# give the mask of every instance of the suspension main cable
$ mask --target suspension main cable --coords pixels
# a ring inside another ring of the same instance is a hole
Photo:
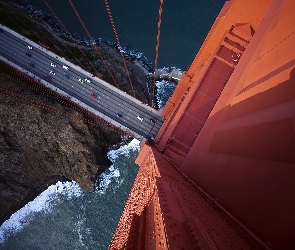
[[[92,63],[88,58],[84,52],[81,47],[77,42],[72,36],[65,26],[58,17],[46,0],[43,0],[46,5],[50,10],[61,25],[66,32],[70,37],[72,41],[76,44],[78,48],[83,55],[94,70],[99,76],[99,72],[96,69]]]
[[[110,70],[105,61],[103,58],[102,54],[101,54],[96,45],[88,30],[79,14],[74,5],[72,1],[70,0],[68,0],[71,6],[80,22],[88,36],[90,40],[94,46],[95,49],[101,59],[103,63],[110,75],[115,84],[116,84],[117,88],[119,88],[119,86],[115,80],[113,75]]]
[[[126,71],[129,81],[131,88],[132,88],[133,96],[136,97],[132,82],[130,77],[130,73],[129,73],[125,58],[123,52],[122,48],[120,44],[118,33],[117,33],[115,25],[111,12],[108,2],[108,0],[104,0],[109,17],[114,33],[117,43],[122,59],[123,60]]]
[[[155,93],[156,77],[157,72],[158,56],[159,49],[160,37],[160,31],[162,16],[162,14],[163,0],[160,0],[159,12],[158,21],[157,39],[156,42],[156,53],[155,57],[154,74],[153,88],[152,93],[152,104],[153,108],[155,106],[154,101],[155,97]]]

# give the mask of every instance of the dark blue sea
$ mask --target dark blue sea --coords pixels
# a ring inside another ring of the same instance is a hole
[[[115,151],[109,151],[108,157],[114,164],[97,179],[96,190],[92,193],[84,193],[75,182],[58,183],[51,186],[34,200],[18,211],[0,227],[0,249],[11,250],[47,250],[52,249],[61,250],[107,249],[112,238],[139,167],[134,163],[139,151],[139,143],[136,139]],[[165,0],[163,6],[163,10],[158,67],[175,67],[185,71],[194,58],[225,1],[221,0],[189,0],[185,1]],[[108,0],[120,40],[122,46],[134,51],[141,53],[152,63],[154,63],[158,16],[159,1],[137,0]],[[72,0],[75,6],[86,25],[92,37],[111,41],[115,40],[103,0]],[[48,2],[68,29],[77,36],[86,37],[86,34],[70,6],[68,0],[48,0]],[[157,83],[158,89],[158,100],[159,106],[163,106],[168,98],[173,92],[175,85],[170,82],[163,81]],[[42,0],[30,0],[29,2],[44,14],[51,14]]]

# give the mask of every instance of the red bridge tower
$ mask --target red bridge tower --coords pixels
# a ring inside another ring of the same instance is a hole
[[[114,237],[110,245],[111,249],[295,249],[295,89],[295,0],[233,0],[226,2],[190,68],[184,74],[163,112],[165,122],[153,144],[144,144],[136,161],[140,168]]]

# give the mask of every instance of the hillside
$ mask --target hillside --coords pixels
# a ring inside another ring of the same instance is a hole
[[[110,165],[106,155],[107,151],[128,142],[130,138],[98,119],[84,112],[70,103],[66,99],[57,97],[41,89],[36,89],[35,85],[30,86],[26,80],[17,78],[14,73],[7,69],[6,64],[0,63],[0,211],[0,225],[14,212],[31,200],[49,185],[59,180],[75,180],[85,192],[92,192],[98,175]],[[89,48],[82,43],[78,45],[62,39],[62,33],[57,33],[38,18],[33,16],[29,18],[25,15],[25,10],[7,1],[1,1],[0,6],[0,22],[27,37],[46,46],[54,52],[62,56],[67,54],[69,60],[74,63],[81,63],[84,68],[95,74],[86,60],[77,48],[81,47],[88,58],[95,66],[101,78],[107,81],[110,79],[100,59],[96,54],[93,48]],[[120,89],[131,92],[121,56],[115,48],[106,44],[100,44],[99,47],[116,80],[120,83]],[[150,81],[143,68],[143,64],[139,67],[138,62],[129,56],[127,63],[135,90],[137,98],[146,103],[150,103],[147,86]],[[75,57],[71,58],[66,50],[72,51]],[[41,105],[31,105],[37,102]]]

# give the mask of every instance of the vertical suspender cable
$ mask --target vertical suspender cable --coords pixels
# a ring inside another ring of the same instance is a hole
[[[98,73],[94,66],[88,58],[84,52],[81,48],[81,47],[76,41],[70,34],[70,33],[65,26],[58,17],[51,7],[46,0],[43,0],[46,5],[50,10],[61,25],[63,28],[69,35],[71,39],[77,46],[80,51],[86,59],[96,73]]]
[[[66,45],[63,41],[63,39],[60,39],[61,43],[64,47],[73,57],[80,66],[82,69],[83,67],[83,66],[77,58],[72,52]],[[53,44],[53,45],[63,56],[65,58],[68,60],[69,60],[66,56],[62,51],[63,50],[59,49],[57,45]],[[50,30],[50,25],[42,18],[41,17],[41,21],[46,25],[49,30]],[[43,34],[48,37],[42,30],[38,25],[35,25],[40,31]],[[28,0],[25,0],[28,5],[32,10],[33,8],[34,7],[30,4]],[[48,39],[49,43],[50,41],[50,36]],[[36,23],[34,22],[33,22],[34,24]]]
[[[85,118],[79,115],[74,115],[70,112],[63,110],[60,108],[52,106],[43,102],[43,101],[32,98],[5,88],[0,87],[0,95],[2,94],[8,97],[10,97],[27,104],[33,106],[37,106],[41,108],[73,118],[77,120],[81,120],[91,125],[114,131],[114,129],[120,131],[129,136],[132,136],[128,132],[117,127],[97,116],[92,113],[89,113],[85,108],[79,107],[79,108],[75,105],[67,100],[65,101],[65,97],[60,94],[54,94],[55,98],[53,98],[61,103],[61,104],[69,106],[71,108],[83,113],[84,111],[94,118],[98,118],[98,121],[94,121],[89,118]],[[40,91],[44,94],[51,98],[51,94],[55,91],[50,90],[46,87],[40,88],[38,87],[39,83],[37,85],[31,84],[27,84],[32,82],[32,78],[24,73],[20,72],[9,65],[0,62],[0,75],[2,75],[17,82],[18,83],[28,87],[35,91]],[[17,72],[17,74],[13,74],[13,72]]]
[[[37,34],[32,28],[31,30],[35,35],[36,37],[40,37],[41,32],[43,36],[42,38],[46,39],[49,43],[51,42],[50,40],[51,38],[47,35],[45,31],[43,31],[41,27],[40,27],[33,21],[29,18],[25,12],[18,4],[14,3],[14,6],[18,8],[19,12],[20,10],[24,16],[33,23],[35,27],[39,30],[40,34]],[[60,53],[61,53],[64,58],[66,58],[65,54],[64,54],[60,48],[53,43],[54,48]],[[60,43],[73,55],[73,56],[77,61],[79,63],[78,59],[75,57],[63,42]],[[33,8],[28,1],[29,0],[25,0],[29,7],[33,9]],[[45,23],[49,29],[49,25],[42,19],[41,19],[43,23]],[[82,67],[81,63],[80,66]],[[25,22],[24,25],[26,25]],[[18,18],[17,15],[16,17]],[[44,41],[46,42],[45,39]]]
[[[114,131],[114,128],[119,131],[120,131],[129,136],[133,136],[129,132],[116,127],[110,123],[95,115],[90,113],[91,117],[99,118],[100,123],[91,120],[86,118],[75,115],[73,115],[69,112],[65,111],[60,108],[54,107],[44,103],[45,102],[28,97],[16,92],[0,87],[0,95],[2,94],[8,97],[13,98],[29,105],[36,106],[41,108],[68,116],[75,119],[82,120],[87,123],[96,126],[101,127],[105,129]],[[13,66],[8,66],[6,69],[0,65],[0,74],[13,80],[21,84],[25,84],[23,78],[27,80],[32,81],[32,79],[27,75],[25,73],[19,72],[12,67]],[[50,97],[50,91],[45,87],[42,89],[33,85],[29,85],[30,88],[35,91],[40,91],[44,94]],[[58,94],[55,96],[61,96],[62,98],[58,98],[55,100],[63,101],[62,103],[67,105],[79,111],[75,106],[67,101],[65,102],[61,99],[65,97]],[[24,10],[20,6],[13,2],[14,7],[17,7],[20,12],[22,12],[22,15],[30,20]],[[32,22],[35,27],[39,29],[39,30],[44,36],[48,41],[50,40],[46,34],[42,30],[33,20]],[[16,24],[15,22],[17,19],[21,21],[16,12],[12,11],[11,12],[16,18],[11,19],[8,14],[7,18],[10,18],[12,22]],[[11,68],[19,73],[17,75],[12,74]],[[32,31],[38,38],[38,34],[33,30]],[[27,4],[31,7],[28,1],[29,0],[25,0]],[[55,16],[57,19],[59,17]],[[67,46],[64,44],[65,48]],[[61,51],[56,47],[61,53]],[[86,109],[83,110],[87,111]]]
[[[154,70],[154,79],[153,83],[152,98],[152,106],[155,107],[154,101],[155,97],[155,93],[156,77],[157,69],[158,59],[158,55],[160,39],[160,31],[162,16],[162,14],[163,0],[160,0],[159,12],[158,21],[157,39],[156,42],[156,50]]]
[[[114,77],[106,63],[102,55],[99,51],[95,43],[88,30],[79,14],[74,5],[72,1],[70,0],[68,0],[71,6],[80,22],[88,36],[94,46],[94,47],[96,51],[100,57],[103,63],[110,75],[116,85],[118,89],[119,87],[117,83],[114,78]]]
[[[135,94],[135,93],[130,76],[127,66],[126,62],[119,39],[116,29],[115,25],[111,12],[108,2],[108,0],[104,0],[109,17],[114,33],[117,43],[122,59],[123,60],[126,71],[129,81],[131,88],[132,88],[133,96],[136,97]]]

